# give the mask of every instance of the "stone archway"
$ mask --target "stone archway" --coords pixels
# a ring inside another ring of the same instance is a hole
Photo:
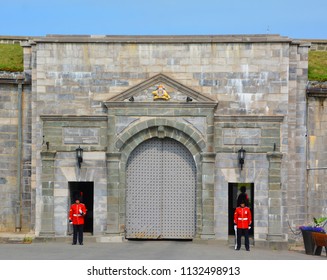
[[[188,127],[175,123],[168,126],[166,121],[163,119],[159,119],[155,122],[161,125],[157,126],[153,125],[153,120],[149,120],[146,122],[140,123],[138,126],[144,128],[139,130],[134,128],[125,131],[125,133],[117,140],[116,145],[120,148],[119,152],[113,153],[107,153],[108,182],[109,182],[108,188],[109,193],[115,193],[115,196],[110,197],[107,199],[118,202],[116,208],[118,213],[110,213],[108,210],[108,216],[117,222],[116,227],[116,232],[111,231],[110,234],[125,234],[126,230],[125,226],[126,224],[126,190],[127,186],[126,177],[126,168],[128,159],[133,150],[144,141],[154,138],[162,139],[167,138],[173,139],[189,151],[190,154],[193,159],[197,173],[195,192],[196,200],[197,201],[195,210],[196,220],[195,238],[199,238],[202,234],[203,222],[202,183],[202,166],[201,162],[203,159],[202,149],[205,149],[205,142],[196,131]],[[184,131],[178,129],[177,127],[182,127]],[[137,131],[135,134],[131,133],[131,131]],[[124,138],[124,142],[120,140]]]
[[[194,159],[197,173],[196,184],[196,225],[195,238],[208,239],[214,238],[214,167],[215,163],[214,142],[214,111],[218,103],[214,100],[162,74],[159,74],[120,93],[104,102],[108,113],[108,141],[107,158],[108,192],[107,233],[114,235],[125,235],[126,215],[126,169],[128,158],[135,148],[143,142],[149,139],[156,138],[163,139],[168,138],[176,140],[188,150]],[[165,87],[171,98],[164,101],[153,98],[154,91],[161,85]]]

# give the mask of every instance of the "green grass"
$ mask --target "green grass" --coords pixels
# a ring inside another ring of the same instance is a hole
[[[309,55],[308,79],[311,81],[327,81],[327,51],[310,51]]]
[[[22,72],[24,70],[23,65],[23,49],[20,45],[16,44],[0,44],[0,71],[18,72]]]
[[[21,46],[17,44],[0,44],[0,71],[19,72],[23,72],[23,50]],[[309,51],[309,60],[308,79],[311,81],[327,81],[327,51]]]

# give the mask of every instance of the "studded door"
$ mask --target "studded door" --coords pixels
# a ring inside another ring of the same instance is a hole
[[[163,139],[153,138],[142,143],[132,152],[127,162],[126,177],[127,182],[126,201],[126,238],[163,239],[193,239],[195,232],[196,168],[192,155],[182,144],[172,139],[167,138]]]

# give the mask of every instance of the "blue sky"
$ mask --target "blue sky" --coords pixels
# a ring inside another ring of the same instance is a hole
[[[77,35],[214,35],[237,34],[278,34],[296,39],[327,39],[327,0],[197,0],[63,0],[48,1],[44,0],[12,0],[10,1],[1,1],[0,35],[21,36],[44,36],[48,34]]]

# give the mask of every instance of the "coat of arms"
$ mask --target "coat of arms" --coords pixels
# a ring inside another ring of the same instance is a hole
[[[163,85],[159,85],[156,90],[151,93],[154,95],[154,100],[161,99],[165,100],[169,100],[170,98],[170,97],[165,88]]]

